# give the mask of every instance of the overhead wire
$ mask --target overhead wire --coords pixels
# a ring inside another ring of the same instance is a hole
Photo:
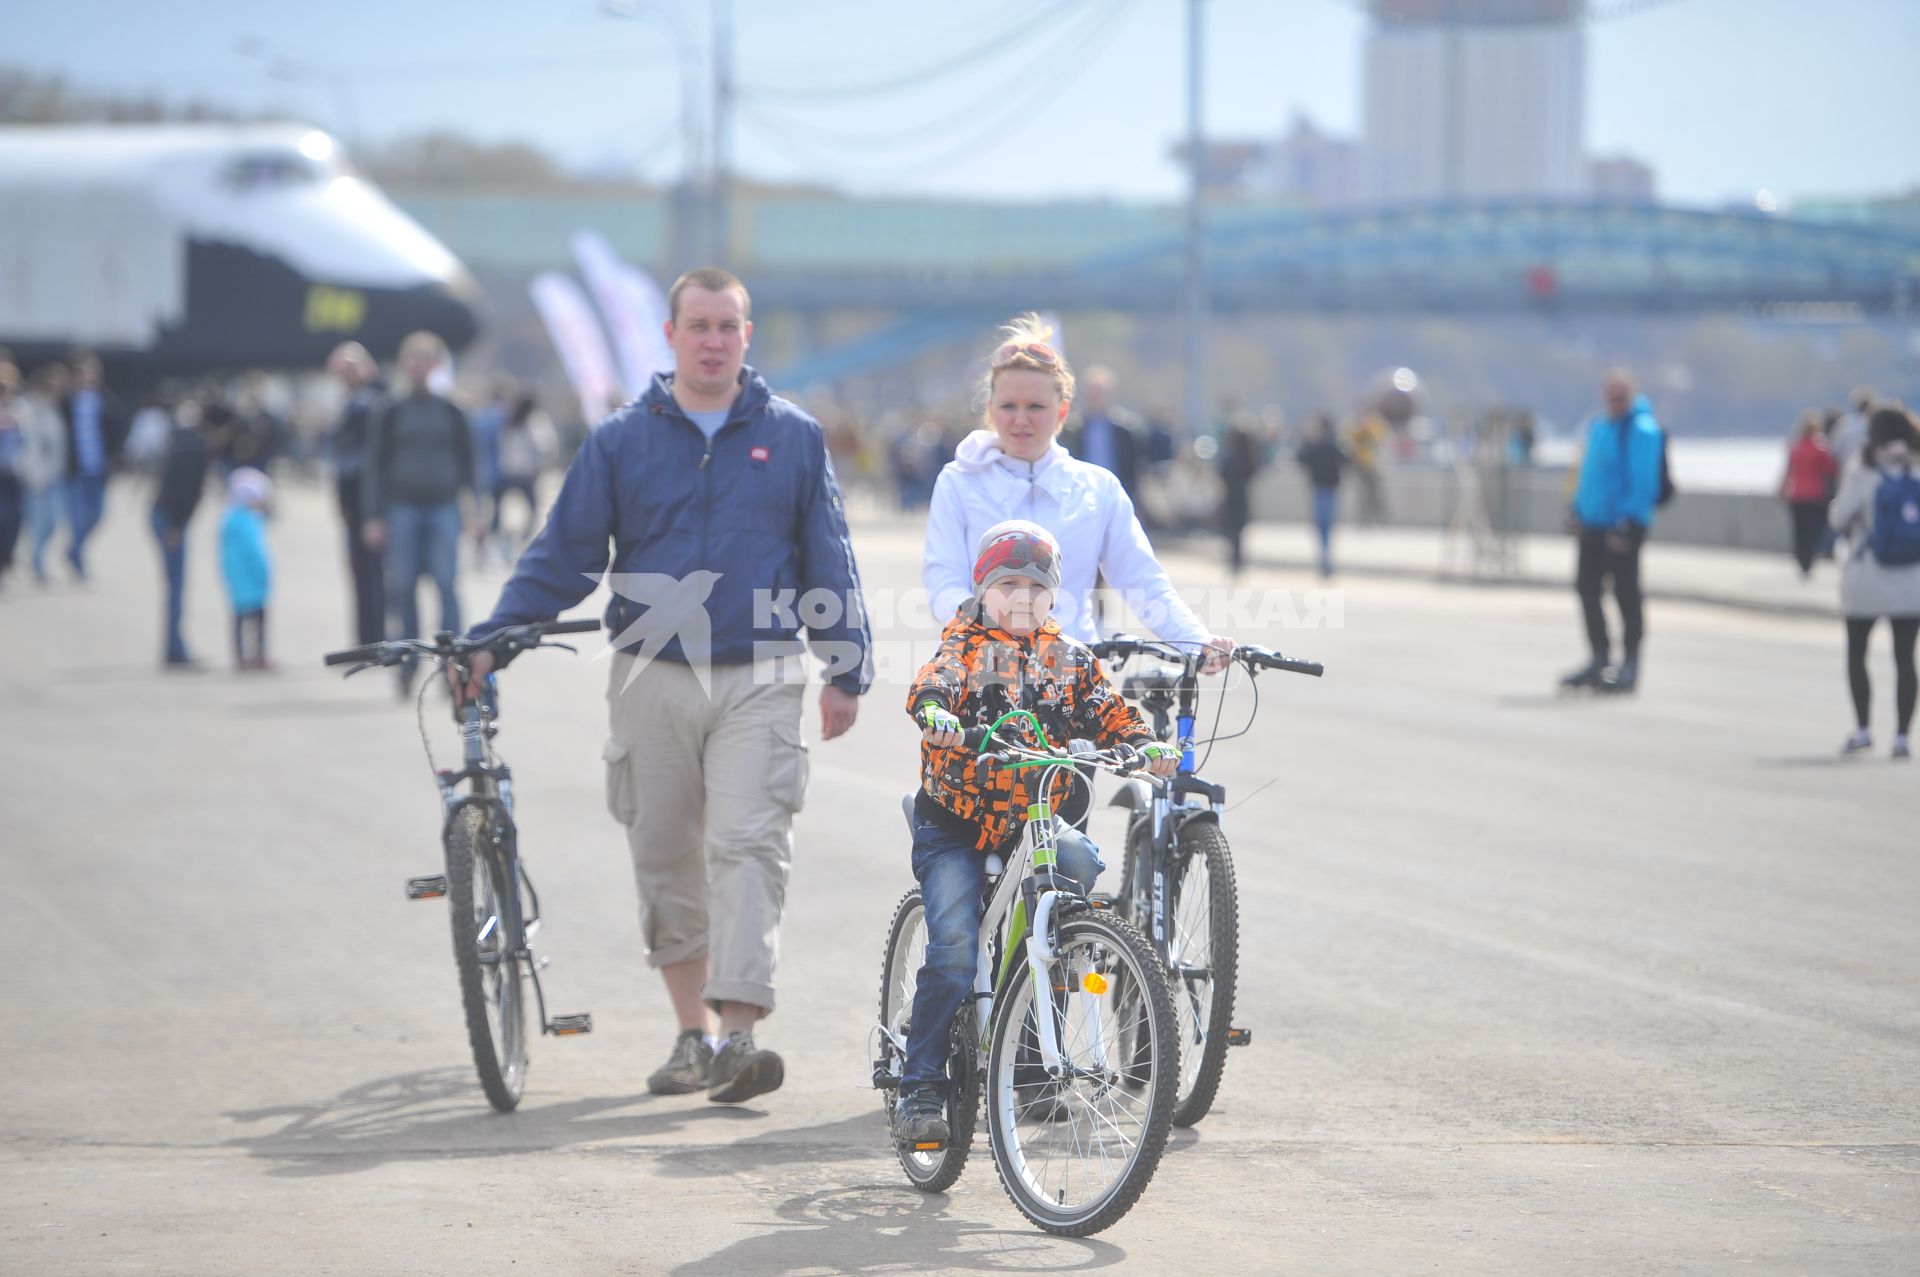
[[[808,85],[746,81],[737,86],[740,96],[820,101],[842,101],[853,98],[878,96],[902,90],[922,88],[985,60],[1063,10],[1087,4],[1090,0],[1054,0],[1037,8],[1028,0],[1016,0],[1001,12],[1019,14],[1013,22],[995,26],[993,34],[959,52],[876,79],[850,82],[830,69],[816,71]],[[872,65],[871,59],[863,63],[862,70]]]
[[[892,148],[902,149],[923,145],[930,134],[935,136],[979,118],[983,111],[989,111],[1019,84],[1030,82],[1045,68],[1060,61],[1072,46],[1085,47],[1085,39],[1095,34],[1095,28],[1105,17],[1096,13],[1095,18],[1057,33],[1050,43],[1044,44],[985,92],[944,115],[934,119],[870,133],[850,133],[810,124],[797,124],[809,138],[822,145],[862,151]]]
[[[1061,76],[1040,79],[1030,91],[1011,100],[1005,108],[989,117],[985,123],[939,150],[917,156],[910,164],[891,163],[889,176],[915,176],[948,163],[965,152],[976,149],[1023,118],[1031,119],[1040,109],[1071,87],[1097,60],[1118,33],[1121,18],[1133,8],[1133,0],[1126,0],[1104,15],[1103,29],[1095,32],[1080,51],[1080,57],[1072,70]],[[817,142],[793,131],[790,121],[775,120],[758,111],[748,113],[744,108],[741,115],[771,136],[799,149],[812,151],[814,159],[830,167],[858,161],[861,157],[845,152],[830,154],[822,151]],[[925,135],[926,125],[915,131]],[[1079,35],[1079,27],[1069,34]]]

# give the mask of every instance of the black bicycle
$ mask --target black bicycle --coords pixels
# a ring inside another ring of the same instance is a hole
[[[408,879],[405,893],[412,900],[448,898],[454,954],[474,1062],[487,1100],[500,1112],[513,1110],[523,1094],[528,1064],[524,987],[531,983],[542,1032],[564,1037],[591,1032],[591,1017],[586,1013],[548,1016],[538,973],[545,961],[534,957],[531,942],[540,925],[540,900],[519,853],[510,770],[494,751],[498,708],[491,677],[477,698],[454,698],[454,716],[462,739],[463,765],[459,770],[433,768],[444,811],[442,835],[446,873]],[[544,646],[574,650],[569,644],[545,642],[550,635],[588,633],[601,628],[597,618],[510,625],[474,641],[441,631],[433,640],[391,640],[326,654],[326,666],[352,665],[345,676],[419,656],[433,660],[437,671],[459,670],[463,681],[472,657],[483,650],[502,658]],[[416,703],[424,745],[426,738],[424,707],[427,693],[438,679],[426,679]]]
[[[1231,1027],[1237,980],[1237,888],[1229,844],[1222,826],[1227,790],[1202,779],[1194,756],[1201,654],[1121,633],[1091,646],[1095,654],[1123,666],[1133,656],[1147,656],[1173,665],[1125,675],[1121,695],[1138,702],[1151,719],[1155,739],[1174,739],[1183,752],[1177,774],[1165,785],[1149,787],[1136,778],[1123,782],[1110,803],[1130,810],[1117,908],[1147,938],[1165,966],[1173,996],[1181,1053],[1172,1123],[1191,1127],[1207,1114],[1218,1090],[1228,1047],[1250,1044],[1251,1030]],[[1325,673],[1322,664],[1288,658],[1260,646],[1242,645],[1232,656],[1254,678],[1263,670],[1278,670],[1318,677]]]

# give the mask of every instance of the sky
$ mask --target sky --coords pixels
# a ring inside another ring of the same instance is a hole
[[[859,192],[987,198],[1172,198],[1184,185],[1168,149],[1185,131],[1185,5],[1179,0],[878,0],[717,0],[731,9],[738,106],[732,137],[733,167],[758,178],[820,182]],[[529,140],[576,169],[671,179],[685,162],[682,64],[690,60],[702,118],[710,95],[710,0],[336,0],[324,5],[191,0],[14,0],[2,64],[65,75],[77,86],[283,110],[362,143],[446,127],[489,141]],[[1655,167],[1663,200],[1694,206],[1749,200],[1762,188],[1795,199],[1902,192],[1920,184],[1920,0],[1597,0],[1588,33],[1588,152],[1631,155]],[[1274,138],[1299,111],[1341,136],[1358,130],[1366,18],[1362,0],[1205,0],[1205,127],[1210,138]]]

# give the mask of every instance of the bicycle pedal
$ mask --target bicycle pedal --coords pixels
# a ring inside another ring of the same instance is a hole
[[[1113,897],[1099,894],[1088,894],[1087,901],[1089,906],[1096,909],[1111,909],[1115,906]]]
[[[446,875],[431,875],[409,878],[406,884],[406,895],[408,900],[424,900],[440,898],[446,896],[449,889]]]
[[[1247,1028],[1228,1028],[1226,1041],[1229,1047],[1237,1047],[1250,1045],[1252,1040],[1251,1030]]]
[[[551,1016],[547,1027],[549,1032],[556,1036],[566,1036],[586,1034],[592,1032],[592,1019],[590,1013]]]

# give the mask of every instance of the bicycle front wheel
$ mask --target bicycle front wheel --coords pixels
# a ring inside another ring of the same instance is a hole
[[[1223,831],[1211,820],[1197,820],[1184,826],[1167,873],[1167,975],[1177,1023],[1180,1059],[1173,1124],[1182,1127],[1194,1125],[1210,1111],[1223,1074],[1237,985],[1237,886],[1228,843]],[[1130,917],[1144,933],[1151,926],[1152,888],[1147,822],[1137,820],[1130,830],[1123,895]]]
[[[1073,1236],[1094,1234],[1119,1220],[1136,1201],[1156,1170],[1170,1131],[1178,1054],[1165,974],[1151,950],[1130,925],[1104,911],[1081,910],[1058,922],[1043,995],[1027,963],[1019,961],[996,1009],[986,1073],[987,1113],[995,1167],[1009,1196],[1027,1218],[1049,1233]],[[1060,1047],[1061,1071],[1050,1075],[1040,1061],[1041,1017],[1051,1018]]]
[[[919,971],[924,961],[927,942],[925,910],[920,891],[910,890],[896,909],[884,954],[879,1010],[881,1036],[875,1070],[890,1074],[896,1085],[881,1092],[888,1109],[889,1136],[893,1133],[893,1107],[905,1061],[905,1050]],[[957,1013],[950,1035],[946,1118],[951,1134],[945,1149],[918,1150],[896,1144],[897,1155],[912,1185],[924,1192],[943,1192],[959,1179],[967,1160],[977,1122],[979,1078],[975,1062],[974,1015],[970,1004]]]
[[[478,1076],[489,1103],[503,1113],[515,1108],[523,1093],[527,1069],[524,977],[506,934],[506,902],[518,885],[507,880],[504,852],[495,839],[493,824],[482,807],[466,806],[456,814],[447,835],[446,854],[452,940],[470,1042]]]

